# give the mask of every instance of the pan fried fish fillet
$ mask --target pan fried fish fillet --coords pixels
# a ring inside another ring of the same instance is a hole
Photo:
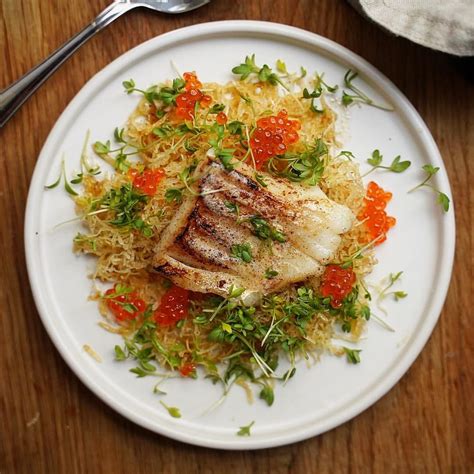
[[[200,195],[187,197],[163,233],[155,251],[154,267],[157,272],[173,281],[177,285],[197,292],[210,293],[226,296],[231,286],[247,289],[243,296],[245,303],[255,304],[260,295],[275,291],[288,285],[322,273],[325,263],[331,260],[340,243],[340,235],[351,228],[354,218],[352,212],[345,206],[333,202],[316,186],[306,188],[269,176],[265,176],[266,187],[261,187],[253,178],[254,171],[245,165],[228,173],[219,162],[211,161],[202,167],[199,183]],[[256,216],[261,217],[272,227],[285,235],[286,242],[261,240],[256,236],[249,218]],[[232,246],[246,243],[251,246],[253,259],[248,263],[231,255]],[[275,278],[265,279],[265,271],[271,268],[279,273]],[[237,204],[239,211],[238,215],[228,207],[228,203]]]

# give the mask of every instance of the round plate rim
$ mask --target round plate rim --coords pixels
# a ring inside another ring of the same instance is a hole
[[[391,389],[408,370],[427,342],[440,315],[449,286],[454,258],[455,238],[455,225],[453,204],[443,226],[445,247],[439,267],[446,270],[439,284],[430,313],[426,316],[424,324],[409,348],[382,380],[371,394],[357,401],[352,408],[310,429],[296,430],[292,433],[267,440],[242,439],[237,437],[233,440],[197,439],[182,433],[178,429],[167,429],[138,416],[96,385],[94,379],[68,351],[47,312],[38,274],[39,258],[35,253],[35,210],[38,200],[34,198],[43,188],[38,178],[48,159],[61,126],[81,103],[81,97],[92,91],[105,75],[111,75],[128,63],[167,43],[173,44],[186,39],[226,34],[230,36],[234,34],[262,34],[308,44],[331,54],[351,65],[364,74],[383,84],[383,90],[399,105],[412,124],[416,125],[420,141],[429,154],[431,161],[441,168],[438,179],[443,189],[451,195],[449,182],[441,156],[432,136],[419,114],[399,89],[387,78],[364,59],[336,42],[305,30],[282,24],[258,21],[232,20],[198,24],[174,30],[144,42],[121,55],[93,76],[81,89],[64,110],[53,127],[40,153],[30,184],[25,215],[24,240],[28,275],[34,299],[42,322],[49,336],[65,361],[82,382],[103,401],[119,413],[135,423],[167,437],[195,445],[221,449],[259,449],[279,446],[300,441],[325,432],[353,418],[376,402]]]

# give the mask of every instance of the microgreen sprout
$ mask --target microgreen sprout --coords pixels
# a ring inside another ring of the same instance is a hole
[[[362,175],[363,178],[377,169],[382,169],[396,173],[400,173],[404,171],[411,166],[411,161],[401,161],[400,155],[395,157],[392,162],[389,166],[385,166],[381,164],[383,160],[383,156],[377,148],[372,153],[372,157],[366,160],[372,167],[369,171]]]
[[[388,278],[389,284],[381,290],[377,299],[381,300],[385,298],[391,294],[397,302],[400,299],[405,298],[408,294],[403,291],[393,291],[389,292],[388,290],[398,281],[403,273],[403,271],[394,274],[390,273]]]
[[[438,196],[437,201],[442,208],[444,212],[448,212],[450,203],[450,200],[448,196],[427,182],[439,171],[439,167],[435,167],[429,164],[422,167],[422,168],[427,174],[426,178],[418,185],[407,192],[410,193],[422,187],[427,187],[433,190]]]
[[[232,70],[233,74],[240,75],[240,80],[245,80],[251,75],[255,75],[260,82],[266,82],[274,86],[278,85],[278,84],[288,91],[290,90],[287,85],[282,82],[281,78],[275,73],[272,70],[269,66],[265,64],[261,67],[256,65],[255,60],[255,53],[251,56],[246,56],[245,61],[238,66],[234,67]]]
[[[342,104],[345,106],[358,102],[387,111],[394,111],[393,107],[382,105],[376,103],[371,99],[361,90],[352,83],[358,77],[358,72],[349,69],[345,74],[344,79],[344,86],[348,88],[353,94],[348,93],[345,89],[342,96]]]
[[[236,149],[230,148],[223,148],[223,142],[225,131],[224,125],[220,125],[216,123],[213,125],[211,130],[216,134],[209,142],[214,152],[216,158],[218,158],[226,170],[229,171],[233,170],[235,166],[232,162],[235,150]]]
[[[275,175],[282,176],[294,182],[298,182],[313,186],[317,184],[321,178],[324,171],[324,158],[328,153],[328,148],[322,139],[317,139],[314,145],[307,148],[307,150],[301,153],[289,153],[271,158],[268,162],[268,170]]]
[[[337,92],[338,87],[337,85],[333,86],[329,86],[323,79],[323,74],[317,74],[315,80],[315,86],[313,91],[311,92],[306,88],[303,89],[303,99],[311,99],[310,110],[316,113],[324,113],[324,108],[316,106],[315,100],[321,97],[324,91],[331,93]]]
[[[122,83],[126,93],[129,94],[136,92],[142,93],[145,98],[152,104],[155,100],[162,101],[166,105],[176,105],[176,98],[181,92],[185,85],[185,81],[180,77],[173,80],[171,88],[166,86],[159,89],[155,85],[145,90],[137,88],[134,80],[132,79],[124,81]]]

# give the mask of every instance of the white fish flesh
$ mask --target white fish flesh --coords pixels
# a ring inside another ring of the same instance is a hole
[[[331,260],[340,243],[341,235],[350,229],[355,217],[348,208],[331,200],[316,186],[304,187],[268,175],[264,177],[267,186],[263,187],[253,178],[254,170],[244,164],[229,173],[219,162],[211,161],[199,169],[202,173],[198,183],[200,196],[187,196],[163,233],[155,252],[154,269],[177,285],[193,291],[227,296],[231,286],[247,289],[242,298],[249,304],[255,304],[260,296],[280,289],[288,285],[322,273],[325,264]],[[270,228],[280,232],[284,237],[283,241],[259,238],[251,218],[261,218]],[[244,244],[250,246],[252,257],[251,262],[246,262],[232,254],[233,246]],[[274,278],[264,278],[268,268],[278,273]]]

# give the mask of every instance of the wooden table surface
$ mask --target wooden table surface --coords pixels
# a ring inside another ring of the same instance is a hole
[[[4,222],[0,234],[0,473],[116,473],[127,472],[190,473],[330,473],[359,472],[474,473],[474,427],[473,394],[474,339],[472,301],[472,229],[474,199],[472,194],[474,92],[473,81],[467,70],[474,63],[429,50],[387,34],[360,17],[344,0],[242,1],[213,0],[211,4],[193,13],[172,17],[137,10],[124,16],[81,48],[22,108],[0,132],[0,215]],[[457,250],[452,282],[442,316],[426,347],[403,379],[380,401],[353,420],[318,437],[286,447],[250,452],[227,452],[189,446],[151,433],[121,417],[92,394],[64,363],[48,337],[37,314],[28,282],[23,245],[23,220],[29,183],[39,151],[60,113],[89,78],[125,51],[155,36],[188,24],[227,19],[253,19],[286,23],[323,35],[358,53],[387,75],[409,98],[428,125],[444,157],[454,194],[457,224]],[[107,4],[107,0],[1,0],[0,5],[0,88],[7,86],[89,22]]]

